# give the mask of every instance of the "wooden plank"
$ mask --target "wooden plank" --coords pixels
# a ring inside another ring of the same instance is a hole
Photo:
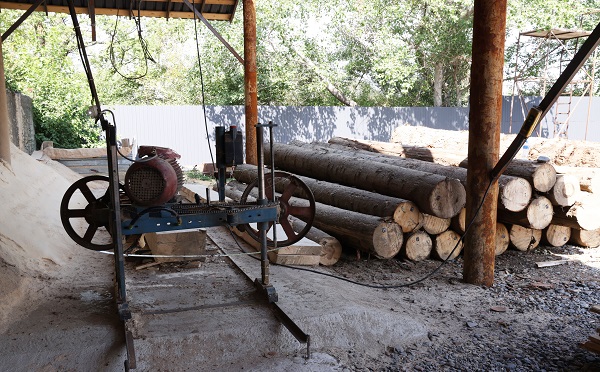
[[[600,344],[595,343],[590,341],[586,341],[585,343],[580,343],[579,346],[584,349],[600,354]]]
[[[589,310],[592,312],[600,314],[600,305],[595,305],[591,306]]]

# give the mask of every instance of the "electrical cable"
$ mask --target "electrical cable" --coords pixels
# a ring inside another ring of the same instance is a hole
[[[201,62],[200,48],[199,45],[197,23],[197,18],[198,17],[194,16],[194,26],[196,47],[198,66],[200,79],[201,89],[201,97],[204,120],[204,124],[206,133],[207,144],[209,149],[213,169],[216,169],[216,167],[210,142],[207,119],[205,100],[205,88],[203,78],[203,72]],[[195,0],[192,3],[195,9]],[[214,179],[214,173],[213,176]]]
[[[372,284],[359,282],[332,274],[327,273],[311,269],[301,267],[282,264],[272,263],[273,265],[316,274],[322,275],[353,284],[374,289],[394,289],[411,286],[422,282],[433,276],[436,273],[448,262],[460,244],[464,239],[468,231],[469,231],[481,209],[494,181],[493,179],[488,185],[477,208],[473,217],[465,228],[465,232],[461,236],[452,250],[448,255],[448,257],[439,264],[434,270],[422,277],[412,282],[395,285],[390,285]],[[244,251],[230,228],[229,230],[239,250]],[[257,257],[249,256],[257,260],[261,260]]]

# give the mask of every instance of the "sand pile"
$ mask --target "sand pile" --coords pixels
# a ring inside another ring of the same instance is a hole
[[[66,190],[78,176],[58,163],[51,161],[46,161],[50,166],[37,160],[12,145],[11,152],[11,167],[0,163],[0,326],[15,307],[33,300],[44,288],[65,275],[70,260],[83,249],[71,240],[65,232],[60,221],[60,205],[62,197]]]

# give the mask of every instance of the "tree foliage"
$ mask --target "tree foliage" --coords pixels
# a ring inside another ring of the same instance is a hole
[[[318,1],[262,0],[256,3],[257,10],[258,100],[263,105],[447,106],[460,106],[468,103],[472,31],[473,2],[465,0],[407,0],[398,2],[350,0]],[[240,105],[244,103],[243,66],[202,23],[190,20],[141,18],[97,16],[98,43],[91,43],[89,20],[80,16],[100,98],[103,104],[183,104]],[[85,116],[90,96],[77,52],[70,18],[65,15],[35,13],[4,42],[7,85],[33,97],[38,140],[53,139],[60,147],[92,146],[97,140],[98,130]],[[524,30],[556,27],[592,29],[598,21],[598,15],[581,15],[598,6],[598,0],[515,0],[508,3],[506,76],[513,74],[517,35]],[[243,55],[242,1],[233,22],[213,22],[214,26],[239,54]],[[0,15],[0,25],[5,29],[22,13],[15,11],[3,11]]]

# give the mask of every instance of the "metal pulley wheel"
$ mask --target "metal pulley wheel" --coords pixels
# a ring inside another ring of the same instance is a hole
[[[312,226],[315,214],[315,202],[313,194],[309,187],[297,177],[289,173],[281,171],[274,172],[275,182],[275,188],[282,191],[279,197],[274,198],[274,193],[272,189],[271,173],[265,174],[265,197],[270,200],[275,200],[279,202],[280,210],[279,218],[278,222],[281,226],[285,234],[285,239],[277,237],[277,245],[282,247],[291,245],[301,240],[308,232]],[[247,186],[243,193],[240,201],[242,204],[247,202],[249,197],[256,198],[258,191],[258,180],[255,180]],[[247,224],[237,226],[242,230],[246,231],[255,241],[260,241],[258,230]],[[304,221],[306,225],[299,233],[293,229],[288,217],[295,217]],[[301,203],[291,202],[290,199],[296,192],[300,192],[306,201]],[[273,240],[268,238],[267,243],[270,248],[274,246]],[[267,232],[273,227],[273,222],[269,222]]]
[[[75,242],[84,247],[91,250],[98,251],[109,250],[114,248],[114,243],[113,238],[110,234],[110,206],[111,204],[109,187],[110,181],[109,177],[98,175],[94,175],[80,179],[69,187],[65,193],[61,202],[60,213],[62,223],[67,233]],[[120,197],[123,202],[128,200],[120,184]],[[74,227],[72,222],[81,222],[84,228]],[[82,208],[80,207],[82,200],[81,195],[88,204]],[[71,204],[78,204],[78,207],[72,207]],[[92,183],[96,183],[96,185],[89,185]],[[79,234],[76,230],[80,230]]]

